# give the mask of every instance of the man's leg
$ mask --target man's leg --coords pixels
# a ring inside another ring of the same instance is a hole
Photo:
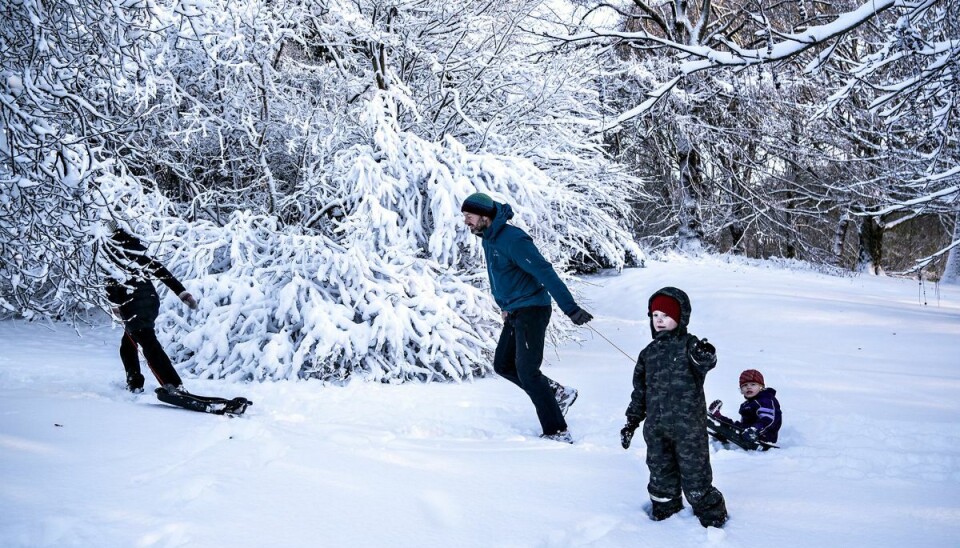
[[[509,381],[522,388],[517,372],[516,365],[516,346],[514,320],[515,316],[511,313],[505,320],[495,353],[493,366],[496,373]]]
[[[516,357],[516,370],[520,385],[528,395],[535,406],[544,434],[551,435],[568,430],[556,397],[555,391],[551,388],[547,379],[540,371],[542,362],[546,331],[552,311],[550,307],[527,307],[515,312],[516,317],[514,322]]]

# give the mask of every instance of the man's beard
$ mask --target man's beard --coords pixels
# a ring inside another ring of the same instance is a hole
[[[491,224],[489,219],[482,217],[476,226],[471,226],[470,230],[473,235],[482,237],[484,232]]]

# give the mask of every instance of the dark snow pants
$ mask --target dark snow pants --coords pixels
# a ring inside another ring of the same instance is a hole
[[[650,475],[648,490],[654,505],[671,505],[680,502],[681,488],[695,514],[704,526],[718,526],[725,521],[727,514],[722,494],[712,484],[712,471],[709,459],[708,437],[705,428],[692,427],[689,423],[681,424],[653,424],[648,420],[644,425],[643,433],[647,448],[646,460]]]
[[[140,374],[139,346],[149,367],[161,385],[169,384],[180,386],[183,382],[156,337],[155,329],[155,321],[159,314],[160,301],[153,284],[147,281],[137,281],[126,284],[130,288],[123,287],[111,288],[108,295],[112,303],[119,308],[121,317],[124,322],[125,330],[120,347],[120,357],[127,374],[135,373]]]
[[[534,405],[544,434],[550,435],[567,430],[567,426],[555,396],[555,391],[550,387],[548,379],[540,371],[543,358],[546,331],[552,312],[551,306],[521,308],[508,314],[495,352],[494,365],[496,373],[517,385],[526,392]]]
[[[168,356],[157,339],[156,334],[153,328],[149,328],[136,331],[125,331],[120,346],[120,356],[127,374],[140,373],[140,363],[138,353],[138,346],[142,351],[148,366],[161,385],[171,384],[176,387],[182,386],[182,381],[172,364]]]

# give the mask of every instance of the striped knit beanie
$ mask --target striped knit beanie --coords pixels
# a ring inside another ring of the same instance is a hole
[[[494,202],[491,197],[486,194],[480,192],[469,195],[464,201],[461,208],[461,212],[471,213],[491,218],[496,217],[496,208]]]
[[[739,378],[739,382],[740,386],[752,382],[760,385],[765,386],[764,378],[762,374],[758,371],[754,369],[749,369],[742,372]]]

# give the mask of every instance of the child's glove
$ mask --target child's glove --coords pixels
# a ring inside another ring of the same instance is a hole
[[[639,426],[639,421],[633,417],[629,417],[627,422],[620,432],[621,440],[621,444],[624,449],[628,449],[629,448],[633,437],[636,430]]]
[[[696,342],[695,348],[696,352],[700,353],[704,353],[708,354],[715,355],[716,349],[714,345],[708,342],[708,339],[704,338]]]
[[[178,295],[182,302],[184,302],[190,309],[195,310],[198,308],[198,302],[189,292],[185,291]]]
[[[743,438],[750,442],[755,443],[758,439],[758,432],[756,428],[751,427],[743,430]]]
[[[708,407],[708,411],[710,415],[716,416],[720,416],[720,412],[722,405],[722,400],[713,400]]]

